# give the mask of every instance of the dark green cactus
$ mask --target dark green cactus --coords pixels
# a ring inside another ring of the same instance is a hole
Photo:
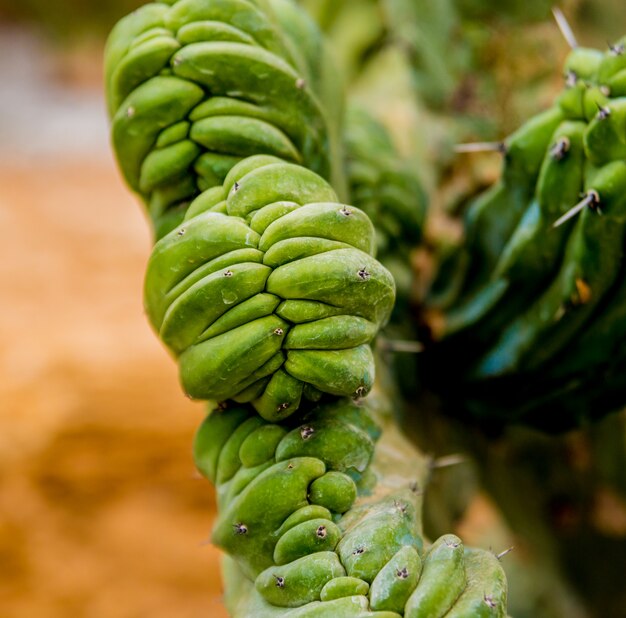
[[[428,463],[402,439],[387,415],[373,410],[377,399],[364,399],[374,385],[374,357],[369,345],[390,316],[395,294],[394,278],[375,258],[374,226],[363,210],[339,202],[342,179],[338,141],[341,104],[316,30],[288,0],[183,0],[147,5],[120,23],[108,44],[106,72],[115,151],[128,184],[147,202],[157,237],[145,279],[145,305],[151,324],[179,361],[181,380],[189,396],[222,402],[207,417],[197,433],[193,452],[199,470],[217,486],[219,513],[211,539],[233,559],[226,571],[228,603],[234,616],[420,616],[425,610],[441,616],[467,597],[489,615],[505,616],[506,593],[499,564],[474,569],[488,582],[472,591],[471,558],[465,558],[460,540],[454,538],[454,556],[434,559],[436,548],[425,552],[421,528],[421,491]],[[422,213],[402,201],[416,186],[403,171],[404,193],[377,197],[398,219],[407,218],[407,234],[418,237]],[[448,584],[430,567],[420,568],[435,561],[461,575],[452,591],[438,592]],[[479,599],[478,588],[495,592]]]
[[[448,267],[436,283],[432,298],[431,324],[436,341],[431,359],[455,359],[457,371],[463,376],[465,388],[457,390],[469,399],[465,409],[506,422],[523,420],[553,429],[563,429],[590,415],[599,416],[624,404],[624,392],[613,377],[624,360],[619,350],[624,337],[616,317],[623,309],[620,292],[624,286],[622,258],[626,218],[626,139],[621,122],[626,66],[622,40],[603,53],[583,48],[573,49],[565,64],[566,87],[552,108],[532,119],[503,143],[504,165],[500,181],[472,203],[467,212],[464,241],[453,268]],[[606,379],[616,385],[600,394],[592,385]],[[517,391],[516,401],[499,411],[513,388]],[[452,270],[458,279],[452,283],[449,274]]]

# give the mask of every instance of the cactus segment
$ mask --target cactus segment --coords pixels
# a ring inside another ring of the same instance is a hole
[[[344,473],[332,470],[314,481],[311,485],[309,495],[309,499],[313,504],[317,504],[323,506],[336,513],[342,514],[349,510],[357,496],[357,488],[353,479]]]
[[[421,574],[422,562],[417,550],[412,546],[403,546],[387,563],[378,573],[371,584],[369,595],[371,608],[377,610],[386,610],[403,613],[406,604],[417,584]]]
[[[450,610],[465,588],[467,580],[464,558],[464,548],[461,540],[453,535],[445,535],[435,542],[424,559],[423,570],[417,586],[410,596],[405,608],[405,617],[410,618],[416,618],[420,616],[431,616],[435,618],[441,618]]]
[[[256,578],[255,583],[257,590],[272,604],[281,607],[298,607],[320,599],[321,590],[331,579],[345,575],[345,572],[335,553],[331,551],[322,551],[305,556],[285,565],[269,567]]]
[[[145,299],[149,318],[164,342],[179,358],[182,384],[190,396],[203,399],[250,401],[263,417],[272,422],[289,416],[299,407],[306,383],[323,393],[344,396],[363,397],[371,389],[374,377],[374,363],[369,344],[390,316],[395,290],[392,275],[364,250],[373,251],[373,228],[366,215],[357,209],[333,202],[305,202],[334,197],[328,183],[305,168],[287,163],[277,163],[274,157],[258,156],[235,165],[226,178],[221,192],[211,188],[204,204],[197,198],[190,209],[199,214],[186,220],[156,243],[148,268],[145,285]],[[226,214],[211,211],[226,193]],[[244,219],[256,222],[260,235],[250,228]],[[266,207],[275,219],[271,221],[263,214]],[[286,248],[289,259],[284,263],[286,242],[295,249]],[[300,194],[303,204],[292,201]],[[286,310],[288,302],[297,315]]]
[[[120,22],[110,35],[105,54],[105,75],[109,113],[113,120],[113,142],[118,162],[128,184],[151,206],[149,211],[159,238],[177,225],[191,201],[202,191],[220,184],[240,158],[255,155],[276,155],[280,160],[300,163],[343,188],[342,171],[339,164],[342,154],[336,119],[340,100],[338,81],[332,70],[314,71],[312,66],[327,54],[319,32],[300,11],[291,10],[291,20],[277,19],[274,10],[284,13],[286,7],[246,0],[212,0],[208,2],[181,0],[174,2],[148,4]],[[173,191],[182,175],[192,179],[184,192]],[[306,51],[297,50],[292,39],[295,34]],[[160,195],[158,209],[155,202],[158,190]]]
[[[334,551],[341,535],[339,528],[333,522],[326,519],[311,519],[295,526],[281,536],[275,547],[273,557],[275,564],[283,565],[309,554],[322,551]]]
[[[360,596],[367,595],[369,588],[369,584],[363,580],[353,577],[346,576],[335,578],[326,583],[319,596],[322,601],[330,601],[336,599],[359,595]]]
[[[424,357],[425,379],[456,408],[472,413],[484,422],[526,422],[557,432],[580,423],[581,395],[594,417],[622,407],[624,400],[616,390],[614,397],[599,397],[592,383],[600,374],[613,371],[621,361],[608,359],[612,346],[603,335],[595,341],[586,333],[613,311],[610,299],[620,298],[624,233],[624,197],[626,186],[626,104],[622,94],[610,85],[626,69],[622,55],[611,48],[605,52],[575,47],[564,64],[565,88],[550,109],[536,116],[504,142],[504,164],[500,181],[470,204],[465,223],[465,240],[450,263],[456,268],[456,281],[451,279],[446,269],[434,286],[433,307],[443,298],[431,315],[435,343]],[[454,358],[453,375],[460,375],[461,388],[453,389],[437,377],[442,362]],[[505,403],[512,389],[523,394],[513,408]],[[583,337],[587,347],[583,350],[577,342]],[[587,359],[572,363],[571,358]]]
[[[219,513],[210,539],[231,557],[226,561],[229,602],[236,616],[308,618],[398,618],[418,581],[422,545],[419,494],[410,488],[416,475],[423,482],[428,467],[388,421],[385,433],[364,398],[374,386],[374,358],[370,343],[389,320],[395,298],[394,276],[373,257],[381,246],[393,254],[390,238],[403,236],[403,257],[421,234],[424,201],[420,185],[400,162],[384,131],[364,120],[365,133],[380,135],[381,150],[373,156],[365,150],[366,136],[350,157],[352,191],[363,209],[344,203],[344,161],[340,131],[342,100],[331,59],[314,24],[289,0],[165,0],[140,9],[116,27],[106,48],[106,77],[114,147],[125,180],[146,204],[157,237],[145,279],[145,307],[153,327],[178,360],[182,385],[191,397],[221,401],[202,423],[194,441],[194,458],[199,471],[216,484]],[[377,244],[371,215],[388,239]],[[410,467],[412,480],[404,479],[401,463]],[[374,444],[391,439],[380,455]]]

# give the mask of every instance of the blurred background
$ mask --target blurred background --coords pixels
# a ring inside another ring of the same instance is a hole
[[[204,413],[203,406],[182,397],[175,366],[150,331],[142,309],[142,280],[152,241],[139,204],[122,183],[110,151],[102,88],[102,51],[106,35],[116,20],[142,2],[69,0],[0,0],[0,375],[0,615],[4,618],[90,617],[223,617],[218,551],[207,542],[215,509],[211,486],[197,477],[191,457],[191,438]],[[487,136],[503,136],[527,114],[536,112],[560,84],[559,65],[567,50],[552,21],[534,18],[532,27],[511,17],[503,22],[478,12],[471,32],[493,40],[479,70],[494,71],[495,84],[476,77],[481,104],[472,111]],[[626,11],[621,0],[579,0],[561,3],[575,11],[574,25],[583,42],[602,47],[626,31]],[[498,159],[470,163],[465,160],[452,163],[440,195],[446,199],[497,173]],[[479,494],[456,526],[468,542],[482,539],[493,524],[494,510]],[[415,138],[426,162],[439,157],[424,125],[424,134]],[[388,120],[403,125],[402,108],[387,105]]]
[[[182,397],[175,367],[150,330],[142,311],[142,281],[151,240],[139,203],[122,184],[110,151],[102,88],[102,49],[106,34],[116,20],[140,3],[126,0],[93,3],[79,0],[6,2],[0,1],[0,223],[4,238],[0,248],[0,611],[2,618],[94,617],[223,617],[218,551],[208,543],[214,509],[212,487],[196,475],[190,451],[193,434],[205,408]]]

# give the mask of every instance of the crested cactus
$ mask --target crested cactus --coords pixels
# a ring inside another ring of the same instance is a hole
[[[500,180],[471,204],[466,214],[464,243],[454,258],[454,269],[447,268],[433,288],[429,321],[436,344],[433,349],[434,366],[440,360],[453,358],[469,402],[463,408],[483,417],[534,423],[550,429],[562,429],[582,421],[592,408],[594,417],[616,409],[624,403],[624,392],[616,376],[622,366],[623,319],[623,247],[626,216],[626,169],[622,115],[626,66],[623,40],[603,52],[576,47],[565,62],[565,88],[552,108],[534,117],[499,146],[505,158]],[[521,395],[513,406],[506,404],[507,418],[499,410],[513,387]],[[593,385],[605,380],[611,385],[601,394]]]
[[[487,552],[464,550],[461,540],[451,534],[425,547],[421,526],[421,488],[426,480],[427,460],[404,440],[389,417],[390,402],[367,395],[375,385],[373,339],[389,318],[395,298],[395,280],[377,259],[374,226],[364,211],[341,201],[344,175],[339,136],[342,104],[316,28],[287,0],[180,0],[147,5],[119,23],[107,46],[106,73],[114,146],[124,178],[145,203],[157,237],[145,279],[145,304],[151,324],[179,362],[181,382],[189,396],[218,402],[200,427],[193,446],[197,468],[216,486],[219,512],[211,539],[229,555],[226,567],[227,602],[233,616],[377,617],[467,615],[506,616],[506,584],[497,558]],[[374,223],[391,235],[405,218],[410,239],[419,237],[422,212],[404,201],[422,197],[418,186],[405,171],[394,173],[390,148],[380,172],[400,187],[397,194],[384,182],[375,187],[373,202],[388,207],[395,227],[386,230],[384,215]],[[367,203],[367,182],[352,175],[363,203]],[[355,151],[365,166],[377,167],[360,145]]]
[[[332,66],[317,30],[304,14],[283,0],[229,1],[182,0],[147,4],[120,21],[110,35],[105,52],[105,76],[114,150],[126,182],[140,195],[154,224],[157,239],[181,222],[189,202],[204,190],[221,185],[228,171],[241,159],[257,154],[275,155],[286,161],[302,164],[331,181],[340,194],[344,192],[338,124],[341,108],[341,96]]]

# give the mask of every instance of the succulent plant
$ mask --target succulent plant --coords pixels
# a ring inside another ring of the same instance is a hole
[[[471,204],[466,213],[464,242],[435,285],[432,293],[430,323],[437,343],[434,358],[454,358],[470,403],[463,409],[497,420],[530,422],[552,429],[563,429],[591,415],[599,416],[624,404],[623,391],[613,376],[623,362],[621,353],[624,274],[622,261],[626,214],[626,153],[620,119],[625,91],[626,58],[623,39],[604,52],[578,47],[571,52],[564,66],[565,88],[552,107],[533,118],[497,147],[503,152],[504,164],[500,180]],[[605,379],[613,386],[599,393],[592,385]],[[502,407],[512,388],[517,389],[516,403]]]
[[[340,195],[344,190],[338,129],[342,100],[333,67],[318,31],[306,15],[284,0],[230,1],[181,0],[146,4],[120,21],[111,33],[104,53],[108,111],[112,119],[112,140],[119,164],[128,185],[143,198],[158,238],[181,222],[189,202],[204,190],[222,184],[227,172],[241,159],[257,154],[273,155],[290,162],[302,164],[331,181]]]
[[[460,539],[448,534],[425,550],[421,527],[421,492],[427,461],[403,439],[386,412],[375,411],[376,398],[364,398],[375,385],[372,340],[389,319],[395,296],[395,280],[376,258],[374,226],[364,211],[340,201],[344,173],[339,136],[342,105],[319,34],[311,22],[288,0],[180,0],[147,5],[121,22],[112,33],[107,49],[106,70],[114,149],[126,181],[146,202],[157,237],[145,279],[145,306],[152,325],[179,361],[181,381],[189,396],[216,402],[197,433],[193,451],[199,470],[216,485],[219,512],[212,538],[229,556],[226,578],[228,604],[234,616],[390,616],[506,615],[506,582],[497,558],[488,552],[465,550]],[[420,236],[422,211],[405,202],[421,198],[420,188],[405,170],[395,170],[394,153],[385,136],[385,156],[376,161],[360,145],[352,150],[374,172],[373,185],[352,170],[354,192],[375,217],[375,225],[390,234],[401,228],[412,242]],[[360,127],[368,134],[380,130],[366,120]]]

